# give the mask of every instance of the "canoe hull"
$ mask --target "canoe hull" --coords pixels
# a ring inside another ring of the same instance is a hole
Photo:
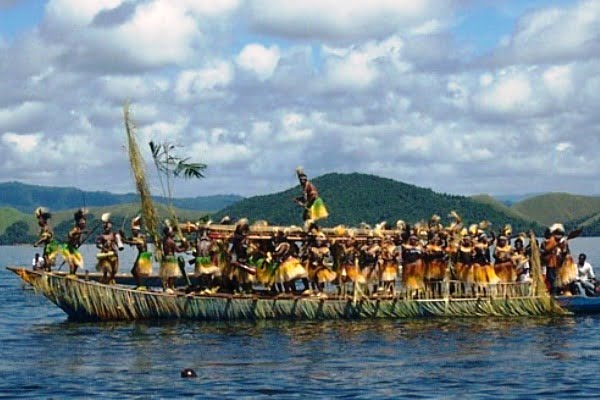
[[[34,288],[63,310],[71,320],[84,321],[102,321],[168,319],[198,320],[202,321],[280,319],[295,320],[334,319],[411,318],[434,317],[475,317],[494,316],[498,317],[563,315],[564,311],[550,298],[525,297],[506,299],[501,298],[441,299],[418,300],[404,299],[366,299],[355,301],[351,299],[323,299],[308,297],[299,297],[282,299],[256,296],[201,295],[168,294],[161,292],[136,291],[124,287],[104,285],[96,282],[70,279],[50,273],[25,271]]]

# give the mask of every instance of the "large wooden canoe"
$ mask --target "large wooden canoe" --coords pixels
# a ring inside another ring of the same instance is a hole
[[[349,299],[331,298],[326,299],[309,297],[278,298],[256,295],[236,296],[223,294],[211,295],[187,295],[183,293],[170,294],[150,291],[137,291],[118,285],[105,285],[97,282],[68,278],[54,273],[36,272],[23,269],[11,269],[64,311],[72,321],[104,321],[158,319],[213,320],[303,319],[417,318],[422,317],[483,317],[542,316],[563,315],[568,312],[553,299],[547,296],[540,297],[528,296],[505,298],[484,297],[468,298],[408,299],[404,298],[384,299]]]

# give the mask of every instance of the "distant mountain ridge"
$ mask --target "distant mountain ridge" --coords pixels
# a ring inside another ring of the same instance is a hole
[[[571,221],[579,221],[583,222],[596,214],[600,213],[600,196],[590,196],[576,195],[565,193],[547,193],[542,195],[527,199],[513,205],[510,209],[529,217],[541,224],[548,226],[556,222],[567,223]]]
[[[85,203],[86,207],[93,207],[110,206],[137,202],[139,198],[137,194],[132,193],[126,194],[116,194],[104,191],[84,191],[80,189],[69,187],[49,187],[25,184],[20,182],[6,182],[0,184],[0,207],[9,207],[28,214],[41,205],[47,207],[54,211],[66,210],[81,207]],[[190,198],[177,198],[173,200],[174,206],[179,208],[207,212],[215,212],[244,198],[237,195],[223,195],[202,196]],[[167,203],[165,198],[158,196],[154,199],[160,203]]]
[[[428,220],[432,214],[439,214],[443,219],[444,223],[448,223],[447,215],[452,210],[457,211],[466,223],[477,223],[483,220],[492,221],[494,231],[508,223],[517,231],[533,229],[540,231],[542,227],[532,220],[527,220],[516,215],[500,203],[493,205],[467,197],[437,193],[432,190],[377,176],[357,173],[345,174],[332,173],[324,175],[313,180],[330,211],[330,217],[321,224],[328,226],[343,224],[352,226],[364,221],[370,224],[386,221],[393,224],[399,219],[412,223],[422,220]],[[291,200],[300,194],[299,185],[282,192],[247,198],[226,208],[214,215],[215,220],[225,215],[237,218],[246,217],[252,220],[264,219],[275,225],[301,224],[302,210]]]

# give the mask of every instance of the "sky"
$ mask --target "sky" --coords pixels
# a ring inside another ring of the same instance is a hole
[[[310,178],[332,172],[374,174],[452,194],[515,194],[552,191],[600,195],[600,1],[504,0],[151,0],[0,0],[0,180],[121,192],[134,192],[125,146],[122,107],[128,100],[144,153],[150,140],[175,144],[179,156],[207,164],[206,179],[177,183],[176,197],[221,194],[257,195],[276,192],[296,185],[295,168],[302,165]],[[154,191],[159,191],[151,164],[147,164]]]

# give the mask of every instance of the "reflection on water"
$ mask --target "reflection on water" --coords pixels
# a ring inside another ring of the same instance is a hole
[[[600,353],[595,340],[600,334],[600,317],[522,318],[469,318],[344,321],[275,321],[203,323],[191,322],[153,321],[130,323],[74,323],[67,321],[64,313],[32,291],[22,289],[17,278],[4,269],[0,273],[0,303],[2,319],[0,326],[0,397],[45,398],[117,397],[166,398],[196,397],[209,398],[297,398],[316,397],[371,398],[544,397],[548,398],[595,397],[599,388],[595,372]],[[200,379],[184,380],[179,378],[180,370],[187,367],[195,369]],[[16,259],[15,253],[28,254],[28,250],[19,248],[9,256]],[[0,249],[0,263],[16,264],[3,258],[4,249]]]

